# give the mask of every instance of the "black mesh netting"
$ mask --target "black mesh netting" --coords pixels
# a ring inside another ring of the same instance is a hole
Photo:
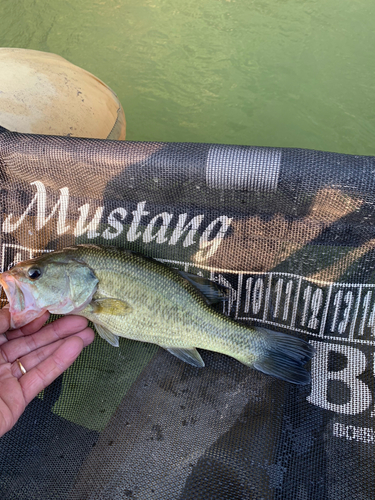
[[[122,339],[117,350],[99,338],[83,352],[71,368],[32,402],[16,426],[0,440],[0,481],[1,499],[113,499],[338,500],[350,498],[368,500],[375,498],[374,472],[374,364],[373,347],[375,339],[375,158],[302,150],[196,144],[131,143],[15,134],[2,129],[0,135],[1,200],[2,204],[1,255],[3,270],[23,259],[73,243],[93,242],[129,248],[194,273],[199,273],[229,287],[231,293],[223,311],[237,319],[306,338],[317,348],[311,364],[312,385],[297,387],[262,374],[218,353],[202,352],[207,367],[201,370],[190,367],[156,346]]]

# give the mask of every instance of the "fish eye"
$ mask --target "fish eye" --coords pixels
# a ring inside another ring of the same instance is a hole
[[[40,277],[42,273],[40,269],[36,267],[35,267],[28,269],[28,275],[31,280],[35,280],[39,278]]]

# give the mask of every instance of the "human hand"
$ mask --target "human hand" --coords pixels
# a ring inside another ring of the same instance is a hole
[[[87,325],[87,320],[79,316],[66,316],[44,326],[49,317],[48,312],[19,329],[9,331],[10,315],[8,309],[0,309],[0,437],[13,427],[25,409],[28,403],[41,391],[50,384],[72,364],[84,348],[94,340],[94,332]],[[21,366],[25,369],[27,373],[22,373]]]

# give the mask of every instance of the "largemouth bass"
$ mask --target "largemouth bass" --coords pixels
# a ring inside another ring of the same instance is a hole
[[[313,356],[313,348],[307,342],[289,335],[260,328],[250,328],[217,312],[211,305],[226,298],[224,289],[210,280],[170,268],[159,262],[130,251],[93,245],[79,245],[45,254],[37,258],[19,263],[9,270],[0,274],[0,282],[3,286],[9,301],[12,328],[19,328],[48,311],[54,314],[78,314],[93,322],[99,335],[115,346],[119,345],[118,336],[157,344],[184,361],[198,367],[203,367],[204,363],[196,348],[206,349],[230,356],[248,366],[295,384],[307,384],[310,380],[310,375],[302,366]]]

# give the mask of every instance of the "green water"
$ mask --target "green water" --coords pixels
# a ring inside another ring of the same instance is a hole
[[[300,0],[60,0],[20,0],[0,3],[0,46],[29,48],[56,53],[95,74],[115,90],[124,107],[127,119],[127,140],[189,141],[310,148],[349,153],[375,155],[375,57],[375,3],[352,0],[332,1]]]

